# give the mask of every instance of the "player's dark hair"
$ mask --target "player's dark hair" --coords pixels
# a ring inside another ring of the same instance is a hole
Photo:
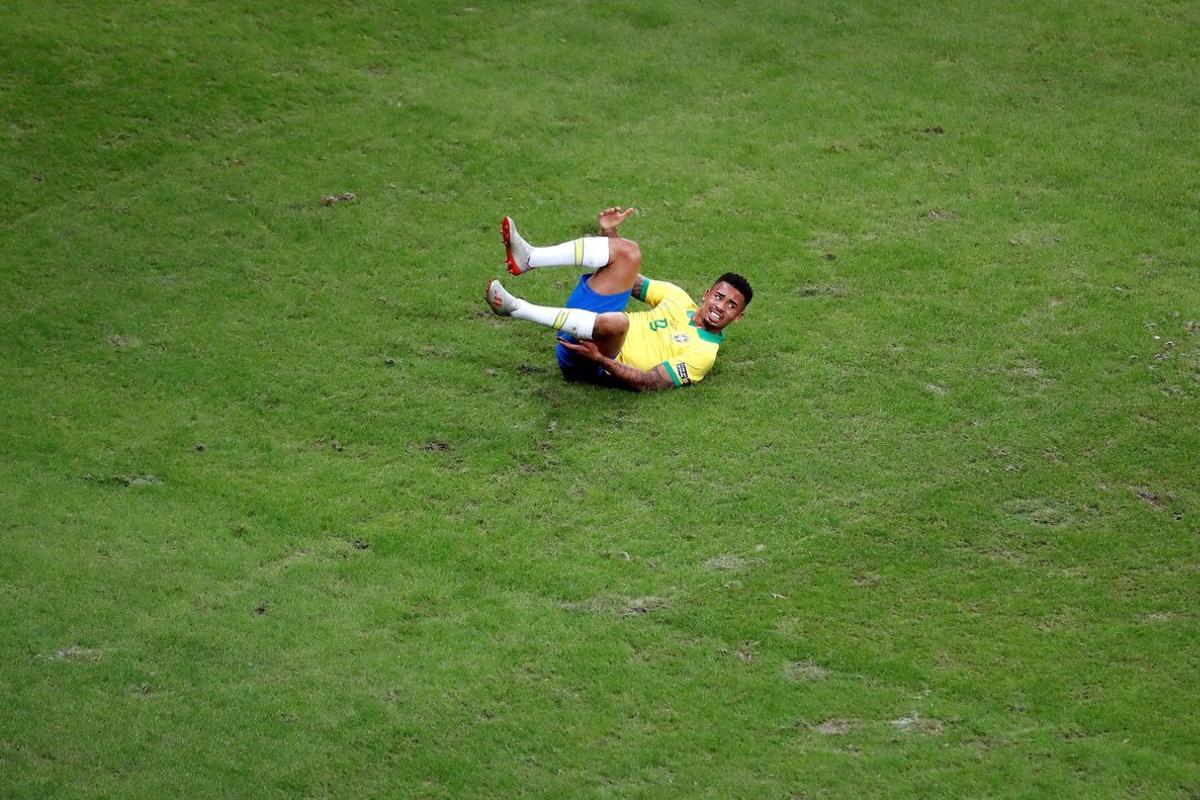
[[[746,278],[736,273],[730,272],[726,272],[719,277],[716,282],[725,282],[735,288],[743,295],[745,302],[743,309],[749,305],[753,296],[753,290]]]

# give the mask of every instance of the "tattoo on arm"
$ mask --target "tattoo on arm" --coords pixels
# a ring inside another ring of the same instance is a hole
[[[613,359],[605,357],[600,362],[604,369],[612,375],[616,380],[632,389],[639,391],[670,388],[675,384],[664,372],[660,364],[651,370],[641,370],[619,362]]]

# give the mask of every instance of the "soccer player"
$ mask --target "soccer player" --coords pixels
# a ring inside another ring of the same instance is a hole
[[[697,305],[682,288],[666,282],[641,275],[641,254],[637,243],[619,237],[616,230],[637,209],[614,206],[597,215],[603,237],[587,237],[548,247],[534,247],[521,237],[512,218],[505,216],[501,225],[509,272],[516,276],[551,266],[594,269],[582,276],[563,308],[538,306],[512,295],[495,278],[488,283],[485,299],[496,314],[539,323],[560,332],[557,357],[563,376],[569,380],[616,384],[639,391],[683,386],[699,382],[708,373],[725,338],[724,328],[740,320],[754,293],[746,279],[732,271],[721,275]],[[624,312],[631,295],[648,305],[650,310],[631,313]]]

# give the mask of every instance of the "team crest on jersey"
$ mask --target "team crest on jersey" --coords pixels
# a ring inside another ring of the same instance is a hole
[[[680,344],[686,344],[689,340],[688,335],[683,333],[678,333],[673,336],[674,341]]]

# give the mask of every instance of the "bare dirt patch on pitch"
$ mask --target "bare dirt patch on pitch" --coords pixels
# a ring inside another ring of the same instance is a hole
[[[84,475],[82,479],[88,482],[127,487],[137,487],[152,486],[161,484],[163,480],[152,474],[124,474],[101,477],[90,474]]]
[[[1156,493],[1144,486],[1131,486],[1130,489],[1141,499],[1156,510],[1164,507],[1164,500]]]
[[[797,287],[793,292],[802,297],[815,297],[820,296],[840,298],[848,297],[852,293],[850,289],[843,285],[839,284],[810,284]]]
[[[945,723],[938,719],[922,716],[916,710],[891,722],[892,727],[901,732],[927,735],[936,735],[942,733],[945,728]]]
[[[142,342],[138,337],[125,334],[110,334],[105,338],[106,343],[114,349],[120,351],[125,351],[134,349],[141,346]]]
[[[765,563],[763,558],[746,558],[733,554],[723,554],[706,559],[703,563],[705,569],[716,572],[736,572]]]
[[[792,682],[815,682],[825,680],[829,674],[829,670],[822,666],[811,661],[796,661],[783,664],[782,673],[784,678]]]
[[[102,659],[104,654],[101,650],[75,645],[71,645],[55,651],[47,656],[48,660],[54,661],[77,662],[87,662],[98,661]]]
[[[562,603],[561,608],[566,611],[594,614],[608,614],[625,617],[645,615],[669,608],[670,602],[667,598],[652,596],[628,598],[606,595],[601,595],[583,601]]]
[[[1019,498],[1005,502],[1001,507],[1001,511],[1005,514],[1030,524],[1046,527],[1057,528],[1069,526],[1073,521],[1073,517],[1069,510],[1051,500],[1040,498]]]
[[[840,718],[831,718],[813,726],[813,729],[822,734],[834,736],[839,735],[845,735],[851,732],[854,728],[854,724],[851,720]]]
[[[352,192],[345,192],[338,194],[330,194],[321,196],[320,204],[325,207],[330,207],[342,203],[351,203],[356,202],[358,198],[356,193]]]

